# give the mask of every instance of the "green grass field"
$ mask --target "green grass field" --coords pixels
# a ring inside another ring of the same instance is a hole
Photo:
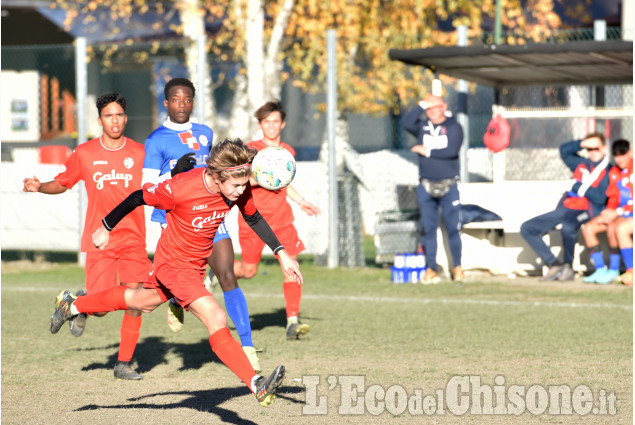
[[[390,284],[388,270],[379,268],[327,270],[304,260],[301,266],[306,279],[300,318],[312,327],[304,341],[287,341],[284,335],[285,318],[279,266],[265,263],[255,279],[240,282],[249,304],[255,345],[265,350],[260,357],[266,373],[282,362],[288,371],[276,403],[265,409],[211,351],[206,330],[194,316],[187,313],[184,331],[174,334],[165,325],[166,306],[144,316],[135,362],[145,379],[137,382],[114,380],[112,369],[117,356],[121,311],[100,318],[90,318],[84,336],[74,339],[66,326],[55,336],[47,329],[58,290],[83,288],[83,270],[75,265],[25,262],[2,263],[2,424],[227,423],[278,424],[456,423],[483,424],[533,423],[582,424],[633,424],[633,327],[632,288],[610,285],[603,287],[576,282],[544,283],[532,278],[483,278],[469,274],[464,284],[447,282],[432,286]],[[478,407],[487,401],[489,388],[493,394],[509,394],[516,385],[523,389],[526,399],[520,412],[509,395],[499,407],[510,407],[505,415],[480,415]],[[572,414],[557,414],[559,404],[544,405],[550,386],[564,386],[572,392],[589,388],[592,394],[575,393]],[[458,388],[469,404],[453,402],[452,385],[471,377],[482,385]],[[417,398],[421,395],[434,402],[423,409]],[[602,401],[611,404],[605,409],[592,414]],[[221,291],[213,293],[222,305]]]

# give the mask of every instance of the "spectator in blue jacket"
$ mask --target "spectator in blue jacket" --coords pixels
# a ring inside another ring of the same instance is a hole
[[[541,280],[573,280],[575,274],[572,268],[574,252],[578,229],[592,218],[598,216],[605,207],[607,200],[606,192],[608,185],[608,165],[607,148],[604,135],[600,133],[591,133],[582,140],[571,141],[560,146],[561,157],[564,162],[573,172],[574,183],[570,190],[564,193],[555,210],[535,217],[522,224],[521,229],[521,234],[542,260],[549,268]],[[547,233],[558,225],[562,223],[563,261],[559,260],[541,238]],[[587,155],[582,157],[579,152],[586,149]]]

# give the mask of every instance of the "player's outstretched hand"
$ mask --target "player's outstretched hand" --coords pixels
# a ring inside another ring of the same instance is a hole
[[[303,284],[303,277],[300,271],[298,262],[294,259],[283,249],[277,253],[279,257],[281,266],[287,275],[295,278],[295,279],[299,284]]]
[[[189,152],[178,159],[176,165],[171,171],[171,176],[173,177],[178,174],[193,169],[196,164],[196,161],[194,157],[194,152]]]
[[[321,213],[321,210],[315,205],[314,204],[303,199],[304,200],[301,200],[299,204],[300,208],[310,216],[317,215]]]
[[[102,251],[108,243],[110,233],[103,225],[94,232],[92,236],[92,240],[94,245]]]
[[[24,186],[23,189],[24,192],[38,192],[39,188],[40,188],[41,184],[38,178],[34,176],[32,177],[34,178],[25,178],[23,181]]]

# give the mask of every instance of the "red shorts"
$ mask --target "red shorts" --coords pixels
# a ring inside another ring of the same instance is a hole
[[[251,228],[241,229],[239,231],[239,241],[242,253],[242,261],[246,263],[255,264],[260,262],[265,244],[256,234]],[[299,239],[296,228],[291,224],[273,231],[289,255],[296,256],[302,252],[305,248],[304,243]]]
[[[189,266],[169,263],[164,263],[157,266],[155,271],[145,280],[143,288],[156,289],[160,296],[163,303],[172,298],[176,298],[183,307],[187,309],[189,305],[196,300],[204,296],[211,296],[210,292],[206,289],[203,283],[203,279],[205,275],[205,268],[200,269]]]
[[[145,247],[124,247],[102,251],[91,251],[86,253],[86,263],[85,267],[86,281],[86,290],[88,294],[105,290],[122,284],[133,283],[141,283],[147,280],[148,276],[153,269],[152,263],[149,259]]]

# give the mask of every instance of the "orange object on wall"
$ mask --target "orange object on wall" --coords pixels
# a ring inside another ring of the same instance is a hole
[[[70,155],[72,151],[68,146],[58,145],[51,145],[47,146],[43,146],[39,148],[39,162],[43,164],[64,164]]]
[[[510,136],[510,126],[507,120],[499,114],[495,115],[488,125],[488,126],[484,135],[484,143],[486,147],[495,153],[502,151],[509,146]]]

